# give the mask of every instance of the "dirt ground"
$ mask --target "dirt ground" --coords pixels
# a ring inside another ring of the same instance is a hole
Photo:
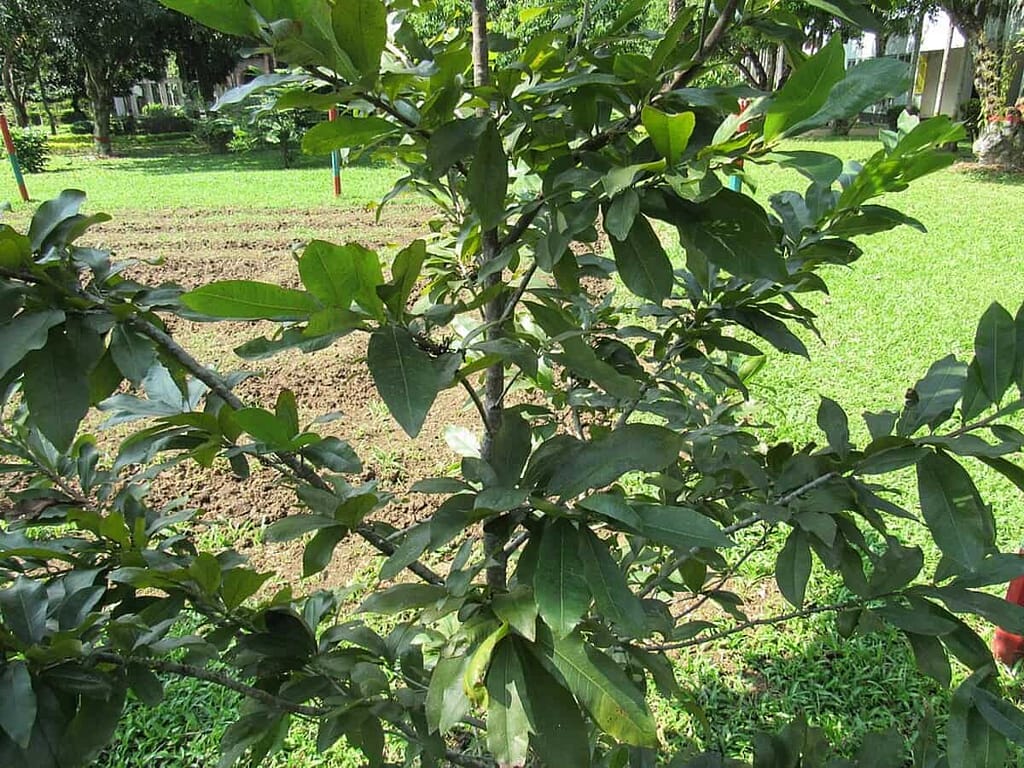
[[[356,333],[315,354],[288,352],[265,361],[244,361],[231,352],[237,345],[271,331],[270,323],[195,324],[175,319],[171,324],[175,337],[198,358],[222,371],[244,369],[256,374],[237,389],[246,403],[271,408],[282,388],[295,391],[304,424],[323,413],[340,412],[341,417],[314,430],[349,441],[364,462],[363,480],[377,480],[381,489],[394,494],[394,501],[375,516],[400,528],[428,515],[433,499],[408,492],[414,480],[445,473],[458,458],[442,439],[446,425],[475,427],[475,414],[461,388],[442,392],[418,439],[410,440],[389,415],[374,386],[365,363],[367,336]],[[151,285],[173,280],[187,288],[216,280],[252,279],[294,286],[299,284],[293,253],[312,237],[339,243],[354,241],[379,250],[405,244],[424,232],[428,212],[410,205],[387,208],[378,224],[372,212],[355,209],[289,210],[173,210],[122,214],[92,232],[87,244],[110,248],[118,259],[139,259],[130,276]],[[256,471],[247,481],[238,480],[225,468],[212,473],[193,464],[183,464],[160,479],[155,489],[158,498],[187,497],[191,505],[201,508],[212,541],[228,542],[251,557],[256,567],[274,570],[288,581],[301,577],[302,544],[263,545],[260,529],[295,507],[292,491],[275,483],[271,470]],[[353,539],[340,547],[330,568],[318,578],[324,586],[345,586],[373,560],[369,546]]]

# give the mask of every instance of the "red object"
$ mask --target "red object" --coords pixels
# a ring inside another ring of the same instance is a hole
[[[29,202],[30,198],[24,178],[19,165],[17,154],[6,117],[0,113],[0,132],[2,135],[4,144],[21,197],[24,202]]]
[[[997,627],[992,643],[992,650],[995,658],[1008,667],[1012,667],[1016,662],[1024,657],[1024,636],[1018,635],[1001,628]],[[1020,576],[1010,582],[1005,599],[1009,602],[1017,605],[1024,606],[1024,576]],[[1024,554],[1024,548],[1017,553]]]
[[[341,161],[340,150],[334,150],[331,154],[333,182],[334,186],[334,193],[335,197],[341,197],[341,178],[340,169]],[[329,111],[329,121],[333,122],[337,119],[338,113],[337,108],[331,108]]]

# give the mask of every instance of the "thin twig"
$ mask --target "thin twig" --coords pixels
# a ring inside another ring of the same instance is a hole
[[[677,650],[718,641],[725,638],[748,630],[754,627],[772,625],[827,612],[840,612],[865,606],[870,600],[858,598],[839,603],[820,606],[813,606],[788,613],[764,618],[754,619],[724,630],[682,641],[654,644],[639,646],[642,650],[651,651],[660,651]],[[892,592],[869,599],[878,600],[890,596]]]
[[[326,708],[292,703],[261,689],[246,684],[226,674],[195,666],[166,660],[147,657],[127,657],[111,652],[101,652],[91,655],[96,661],[126,667],[134,665],[144,667],[150,670],[210,682],[244,695],[265,705],[295,714],[319,719],[329,714],[330,710]]]
[[[459,375],[458,380],[467,392],[480,416],[485,430],[489,429],[487,412],[484,405],[472,384],[468,380],[465,376]]]

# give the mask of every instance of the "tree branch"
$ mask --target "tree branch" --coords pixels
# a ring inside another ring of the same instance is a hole
[[[143,318],[136,316],[127,319],[124,323],[151,339],[201,382],[205,384],[229,406],[237,411],[246,406],[218,375],[198,362],[167,333]],[[280,463],[287,467],[291,475],[308,483],[321,490],[331,492],[332,488],[320,475],[304,463],[293,453],[278,451],[273,454]],[[383,554],[390,556],[395,553],[395,547],[384,537],[365,524],[351,529]],[[443,585],[445,580],[418,560],[406,567],[428,584]],[[279,466],[264,456],[259,460],[281,471]]]

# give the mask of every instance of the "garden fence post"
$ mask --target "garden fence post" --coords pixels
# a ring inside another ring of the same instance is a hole
[[[22,173],[6,116],[0,113],[0,132],[2,132],[4,143],[6,150],[21,197],[24,202],[29,202],[30,198],[27,189],[24,177]]]
[[[331,161],[333,178],[334,192],[335,197],[341,197],[341,176],[340,172],[341,162],[341,155],[340,150],[333,150],[331,153]],[[336,108],[329,109],[329,120],[333,122],[337,119],[338,112]]]

